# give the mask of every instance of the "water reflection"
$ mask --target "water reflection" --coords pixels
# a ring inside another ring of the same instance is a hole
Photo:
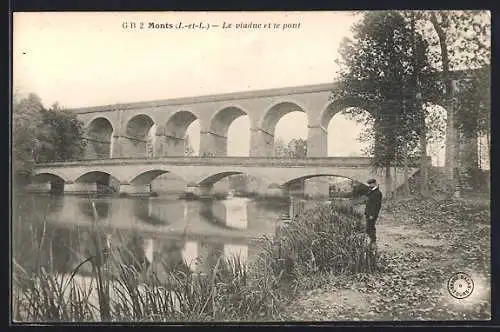
[[[85,259],[95,256],[93,263],[101,265],[108,261],[111,253],[122,260],[123,264],[133,267],[139,271],[154,271],[160,275],[174,270],[195,271],[214,265],[221,255],[227,257],[238,256],[242,262],[250,259],[253,245],[252,238],[273,232],[277,218],[289,207],[285,204],[273,206],[265,202],[263,203],[243,198],[215,201],[185,201],[164,197],[142,198],[126,198],[104,197],[90,199],[82,196],[43,197],[39,196],[35,198],[34,210],[17,212],[25,214],[24,219],[30,220],[29,214],[42,214],[46,223],[36,222],[22,224],[22,231],[30,243],[42,243],[38,260],[39,264],[54,272],[70,273]],[[34,263],[30,256],[34,249],[26,247],[23,252],[26,257],[20,259],[27,268]],[[92,272],[92,264],[83,264],[79,269],[79,274],[87,275]],[[100,242],[99,248],[106,248],[106,255],[96,255],[96,242]],[[96,224],[92,204],[94,204],[98,219]],[[95,225],[100,226],[97,234]]]
[[[105,201],[99,200],[94,201],[92,205],[92,202],[93,201],[87,200],[81,200],[83,201],[79,202],[78,206],[80,210],[81,214],[87,218],[93,219],[94,217],[93,207],[91,206],[94,205],[98,216],[101,219],[107,219],[110,211],[110,203]],[[59,211],[56,212],[60,212],[60,209]],[[62,203],[61,206],[62,208]]]
[[[247,229],[248,225],[249,204],[249,200],[245,198],[232,198],[234,199],[219,201],[207,201],[202,203],[201,215],[208,220],[210,220],[216,224],[225,227],[237,229]]]
[[[30,226],[37,228],[39,234],[45,226],[48,231],[45,235],[46,245],[40,246],[40,253],[41,265],[49,271],[67,274],[71,273],[78,267],[79,275],[92,275],[92,264],[79,265],[88,258],[93,257],[95,265],[102,266],[112,257],[119,259],[121,264],[133,268],[139,272],[154,271],[160,276],[171,271],[192,271],[203,270],[210,266],[214,266],[221,255],[228,258],[237,257],[244,264],[249,258],[249,247],[253,245],[253,241],[246,239],[216,238],[205,239],[186,236],[178,236],[164,237],[160,235],[143,235],[134,231],[122,231],[110,233],[99,234],[100,248],[105,249],[108,254],[98,256],[95,234],[90,227],[81,227],[67,228],[61,225],[51,224],[45,225],[38,223]]]
[[[47,210],[43,212],[45,219],[51,222],[78,225],[89,225],[95,222],[92,204],[95,206],[99,225],[113,228],[146,230],[155,232],[178,233],[191,232],[203,234],[217,234],[222,235],[229,232],[236,233],[252,237],[264,233],[269,233],[274,230],[275,220],[289,208],[285,205],[270,205],[265,202],[259,202],[244,198],[236,198],[224,200],[187,201],[160,197],[138,198],[126,198],[100,197],[91,199],[83,197],[71,196],[61,197],[38,197],[37,199],[47,201],[44,205]]]
[[[230,258],[234,258],[238,259],[243,262],[245,262],[248,258],[248,246],[246,245],[232,244],[228,244],[224,246],[224,256]]]
[[[185,264],[188,266],[191,271],[195,271],[197,266],[197,260],[199,256],[198,245],[199,244],[195,241],[187,241],[184,243],[184,247],[182,251],[182,256]]]

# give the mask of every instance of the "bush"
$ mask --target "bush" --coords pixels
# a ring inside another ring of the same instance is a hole
[[[282,260],[286,266],[285,271],[292,278],[317,272],[330,272],[335,274],[348,273],[370,272],[375,269],[375,255],[370,249],[365,236],[363,224],[363,215],[350,205],[342,203],[333,203],[329,205],[318,205],[304,210],[288,224],[280,230],[280,234],[274,239],[274,246],[277,251],[278,258]]]

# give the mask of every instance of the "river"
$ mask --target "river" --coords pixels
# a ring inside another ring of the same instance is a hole
[[[14,217],[14,256],[19,264],[26,269],[32,268],[35,264],[53,272],[69,273],[94,251],[90,231],[98,227],[101,231],[103,241],[113,250],[120,250],[133,256],[129,262],[146,262],[148,267],[160,268],[164,271],[182,266],[192,270],[196,269],[196,258],[216,257],[221,254],[226,256],[237,255],[243,260],[249,260],[257,251],[259,238],[263,235],[273,233],[279,220],[289,209],[289,203],[283,201],[269,202],[237,197],[220,200],[181,200],[174,196],[132,198],[68,196],[29,196],[21,199],[32,202],[23,206],[17,201],[17,213]],[[86,275],[90,273],[90,263],[79,268],[79,274]],[[96,223],[93,211],[93,203],[98,216]],[[38,252],[37,258],[33,257],[33,252]]]

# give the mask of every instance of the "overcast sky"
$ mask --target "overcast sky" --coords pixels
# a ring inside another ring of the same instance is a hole
[[[22,93],[35,92],[47,107],[57,101],[63,107],[78,107],[182,97],[332,82],[337,70],[335,63],[341,38],[351,36],[350,28],[357,18],[350,12],[321,12],[171,13],[14,13],[13,72],[14,89]],[[362,145],[356,139],[362,127],[338,114],[329,124],[328,150],[329,156],[361,155]],[[123,29],[122,22],[167,23],[172,24],[198,22],[221,25],[225,22],[234,25],[241,23],[301,24],[297,29],[231,29],[211,28],[207,30]],[[283,117],[276,127],[276,136],[287,142],[293,138],[307,138],[307,121],[304,113],[294,112]],[[240,117],[230,128],[228,142],[228,155],[248,155],[249,135],[249,124],[246,117]],[[199,124],[195,121],[188,131],[195,150],[199,147]]]

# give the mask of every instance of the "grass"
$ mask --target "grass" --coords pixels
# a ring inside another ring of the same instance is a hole
[[[23,322],[74,321],[156,321],[170,322],[181,321],[261,321],[280,320],[283,310],[312,275],[370,273],[376,269],[376,255],[368,247],[363,230],[362,215],[352,207],[342,203],[306,207],[288,224],[279,228],[275,235],[261,238],[257,255],[248,262],[244,262],[238,257],[226,257],[218,254],[214,259],[200,258],[198,263],[199,269],[174,268],[165,261],[162,274],[155,266],[146,269],[141,261],[131,261],[135,255],[122,248],[114,248],[106,242],[97,222],[93,226],[90,232],[91,248],[87,257],[80,257],[80,263],[68,273],[61,274],[42,265],[42,250],[46,244],[50,229],[45,222],[37,223],[43,226],[39,233],[32,229],[29,239],[15,239],[19,253],[25,240],[32,244],[30,260],[15,254],[13,273],[13,296],[14,320]],[[15,227],[25,227],[32,224],[18,216]],[[80,276],[85,269],[89,276],[84,283]],[[99,220],[94,207],[94,217]]]
[[[284,314],[290,320],[325,321],[382,320],[386,321],[473,320],[491,320],[491,262],[490,229],[491,223],[489,199],[430,199],[417,198],[385,202],[377,229],[380,255],[377,259],[377,273],[346,275],[314,274],[303,283],[303,290]],[[462,300],[455,299],[448,293],[447,284],[450,277],[457,272],[467,272],[474,280],[475,286],[472,296]]]
[[[328,205],[320,204],[314,204],[310,206],[303,206],[296,216],[281,232],[281,236],[277,237],[280,255],[287,263],[288,269],[296,276],[307,276],[312,274],[325,272],[337,274],[347,274],[373,272],[376,268],[376,253],[370,250],[364,231],[363,215],[355,207],[340,201]]]

